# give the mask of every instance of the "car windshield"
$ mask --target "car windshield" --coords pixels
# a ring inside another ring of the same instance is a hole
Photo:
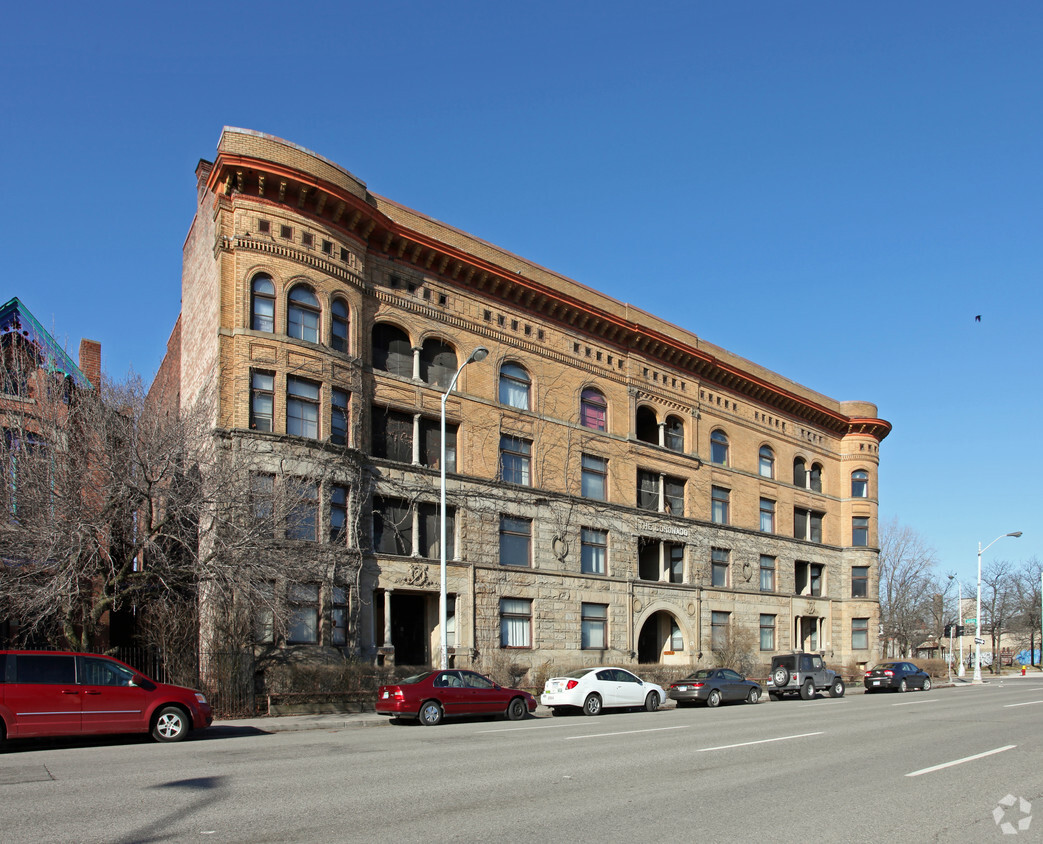
[[[703,669],[698,671],[697,671],[685,678],[685,679],[689,680],[706,679],[710,677],[712,672],[708,669]]]
[[[398,681],[397,685],[410,685],[418,683],[422,681],[435,672],[429,671],[405,678]]]
[[[895,670],[899,666],[894,663],[885,663],[877,666],[875,670],[886,670],[884,669]]]
[[[579,679],[585,676],[595,669],[591,668],[586,668],[582,669],[579,669],[561,676],[571,679]]]

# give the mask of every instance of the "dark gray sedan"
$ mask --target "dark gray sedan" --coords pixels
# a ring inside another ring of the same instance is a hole
[[[864,676],[864,685],[867,692],[873,692],[883,689],[891,689],[902,693],[911,688],[917,688],[926,691],[931,689],[931,678],[927,673],[912,663],[895,661],[880,664],[867,671]]]
[[[687,677],[670,685],[666,695],[677,702],[678,706],[693,705],[698,702],[702,702],[711,707],[716,707],[723,702],[742,701],[754,704],[759,701],[761,693],[761,685],[728,668],[699,669]]]

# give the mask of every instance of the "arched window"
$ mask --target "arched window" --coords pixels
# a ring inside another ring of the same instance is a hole
[[[764,445],[759,450],[759,475],[766,478],[774,478],[775,462],[775,458],[774,453],[770,446]]]
[[[800,488],[806,488],[807,482],[807,476],[806,461],[799,457],[794,460],[793,467],[793,485]]]
[[[809,488],[813,491],[821,493],[822,491],[822,468],[821,464],[813,463],[811,469],[809,476]]]
[[[635,425],[637,439],[642,441],[659,445],[659,432],[658,419],[655,410],[650,407],[644,405],[637,408],[636,414]]]
[[[372,365],[374,369],[384,371],[407,378],[411,378],[413,373],[412,350],[408,336],[400,329],[394,326],[382,323],[374,326],[372,338]]]
[[[440,340],[434,338],[426,340],[423,344],[421,352],[421,378],[425,383],[443,390],[448,387],[457,369],[457,360],[455,351],[452,347]]]
[[[605,431],[607,427],[607,401],[601,392],[592,388],[586,388],[581,395],[581,412],[580,421],[583,426],[596,430]]]
[[[504,405],[525,410],[530,410],[530,396],[531,380],[526,370],[516,363],[506,362],[500,367],[499,396],[499,402]]]
[[[259,274],[253,278],[251,286],[251,329],[270,333],[274,331],[275,299],[275,286],[269,275]]]
[[[851,497],[864,498],[868,497],[868,483],[869,477],[867,472],[863,470],[855,470],[851,476]]]
[[[347,304],[341,299],[335,299],[332,304],[331,309],[332,316],[330,344],[335,351],[348,352],[349,324],[349,312]]]
[[[684,423],[679,417],[671,415],[667,417],[664,430],[664,444],[667,449],[677,452],[684,452]]]
[[[728,465],[728,438],[722,430],[718,429],[711,432],[711,462],[720,465]]]
[[[319,328],[321,313],[319,302],[314,293],[304,286],[297,286],[290,291],[288,299],[287,322],[287,336],[315,343],[319,343]]]

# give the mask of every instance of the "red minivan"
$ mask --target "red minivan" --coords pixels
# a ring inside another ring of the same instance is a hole
[[[103,655],[41,651],[0,651],[0,744],[5,739],[123,733],[150,733],[156,741],[171,742],[183,740],[191,730],[209,727],[213,720],[211,708],[202,693],[183,687],[157,683],[118,660]]]

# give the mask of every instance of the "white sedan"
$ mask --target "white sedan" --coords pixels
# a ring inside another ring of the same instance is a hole
[[[643,681],[627,670],[613,667],[591,667],[577,670],[563,676],[547,679],[540,703],[552,709],[553,714],[558,714],[562,708],[581,708],[586,715],[598,715],[605,708],[643,707],[647,712],[655,711],[666,696],[663,688],[656,684]]]

